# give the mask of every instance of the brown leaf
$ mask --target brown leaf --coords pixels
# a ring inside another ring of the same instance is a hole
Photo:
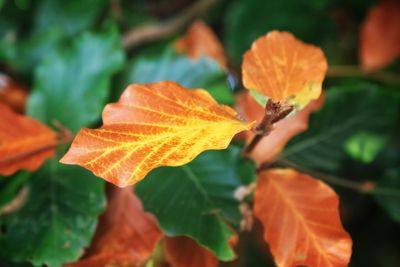
[[[11,110],[11,108],[1,102],[0,104],[0,175],[10,175],[19,170],[24,169],[30,171],[34,171],[41,166],[46,159],[54,155],[54,149],[57,143],[57,137],[55,133],[46,126],[31,118],[20,115]]]
[[[219,262],[217,258],[207,249],[198,245],[193,239],[183,236],[178,237],[170,237],[166,238],[166,256],[169,263],[174,267],[217,267]]]
[[[225,56],[223,47],[214,32],[201,20],[198,20],[192,24],[184,37],[178,40],[175,44],[175,48],[179,51],[186,54],[193,59],[197,59],[203,56],[207,56],[215,60],[223,69],[227,69],[227,60]]]
[[[251,128],[252,124],[243,122],[236,117],[236,113],[232,108],[218,104],[206,91],[200,89],[194,90],[187,89],[174,82],[168,81],[155,83],[129,86],[123,94],[119,102],[107,105],[103,113],[103,127],[94,130],[83,129],[79,132],[67,154],[62,158],[61,162],[67,164],[78,164],[90,170],[95,174],[116,185],[122,187],[133,184],[144,178],[149,171],[160,166],[180,166],[189,162],[205,150],[212,149],[225,149],[235,134]]]
[[[27,96],[27,91],[24,87],[13,80],[8,76],[0,72],[0,101],[8,105],[15,111],[19,113],[24,113]]]
[[[351,254],[352,240],[341,224],[339,214],[339,200],[335,192],[328,186],[322,182],[310,176],[302,174],[290,169],[275,169],[262,172],[258,175],[257,187],[254,200],[254,213],[264,226],[264,238],[269,245],[277,266],[282,267],[304,266],[321,267],[343,267],[348,265]]]
[[[289,32],[272,31],[266,35],[259,38],[252,44],[251,49],[245,53],[242,68],[243,84],[248,89],[254,90],[270,98],[275,102],[282,102],[302,108],[312,100],[318,98],[322,89],[322,83],[327,71],[327,61],[321,49],[317,47],[303,42],[297,39]]]
[[[360,45],[360,58],[362,67],[369,69],[380,68],[390,63],[400,55],[400,2],[395,0],[385,0],[387,1],[382,1],[372,8],[369,13],[361,28]]]
[[[115,266],[137,266],[146,260],[151,254],[155,246],[163,236],[161,231],[154,216],[148,213],[144,212],[140,200],[135,196],[131,187],[121,189],[112,187],[109,193],[109,201],[106,211],[100,218],[99,225],[91,245],[83,259],[75,263],[68,264],[64,267],[92,267]]]
[[[319,109],[323,105],[324,99],[324,94],[322,94],[318,99],[311,102],[303,109],[288,117],[280,121],[274,125],[274,130],[267,136],[262,139],[252,151],[250,155],[257,163],[272,162],[279,154],[290,139],[308,128],[308,120],[311,113]],[[264,114],[264,110],[254,99],[249,92],[245,92],[238,95],[236,101],[236,109],[247,121],[260,121]],[[247,143],[251,141],[255,134],[251,131],[243,132]]]

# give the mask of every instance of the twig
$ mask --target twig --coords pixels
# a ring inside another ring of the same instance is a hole
[[[279,102],[275,102],[270,99],[266,103],[264,116],[261,121],[254,129],[254,131],[256,134],[251,141],[245,148],[243,152],[245,156],[249,155],[260,141],[272,131],[273,124],[286,117],[294,108],[294,106],[289,106],[280,104]]]
[[[376,184],[374,182],[370,181],[359,182],[351,181],[347,179],[322,173],[300,166],[293,162],[281,157],[276,160],[275,163],[266,162],[260,165],[256,172],[260,172],[269,168],[274,164],[280,166],[293,168],[301,172],[306,173],[314,177],[316,177],[331,184],[355,190],[361,193],[365,193],[375,195],[396,196],[400,196],[400,190],[389,188],[380,187],[376,187]]]
[[[131,49],[145,43],[153,41],[158,40],[171,35],[177,32],[183,28],[187,24],[206,11],[221,0],[199,0],[179,14],[175,17],[163,22],[153,23],[140,26],[129,31],[123,36],[122,44],[125,49]]]
[[[330,66],[328,70],[327,76],[330,77],[363,77],[368,78],[382,82],[386,83],[395,84],[400,84],[400,75],[398,74],[388,72],[384,71],[375,70],[371,71],[364,70],[357,66],[352,66],[348,65],[350,66]]]

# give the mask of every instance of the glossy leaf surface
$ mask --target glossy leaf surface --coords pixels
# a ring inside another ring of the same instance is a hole
[[[321,93],[322,85],[327,69],[327,61],[321,49],[315,46],[303,43],[288,32],[272,31],[266,35],[257,39],[252,45],[251,49],[245,53],[242,68],[243,84],[248,89],[255,90],[275,101],[283,101],[300,107],[304,106],[314,99],[318,98]]]
[[[56,133],[37,121],[31,118],[17,114],[4,104],[0,103],[0,175],[10,175],[19,170],[23,169],[31,171],[34,171],[39,168],[46,159],[54,155],[54,147],[57,141]]]
[[[277,266],[282,267],[302,266],[325,267],[344,267],[348,265],[350,259],[352,247],[352,240],[341,224],[339,214],[339,202],[338,197],[334,191],[324,183],[309,176],[290,169],[275,169],[262,172],[258,176],[254,202],[254,213],[261,222],[264,228],[264,238],[269,245]]]
[[[205,90],[188,90],[175,82],[166,81],[156,83],[140,85],[132,85],[128,87],[117,103],[107,105],[103,112],[103,127],[95,130],[85,129],[81,130],[75,139],[70,149],[60,162],[68,164],[78,164],[90,170],[97,175],[121,187],[133,184],[144,178],[149,171],[160,166],[179,166],[188,163],[205,150],[226,148],[235,134],[250,128],[252,124],[242,122],[236,116],[236,112],[228,106],[220,106]]]

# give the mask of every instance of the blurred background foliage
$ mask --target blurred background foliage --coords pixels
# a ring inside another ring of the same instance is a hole
[[[210,25],[224,44],[230,65],[230,72],[226,73],[211,58],[203,58],[195,62],[172,49],[171,43],[184,33],[185,26],[154,40],[133,45],[126,42],[128,32],[144,24],[161,24],[184,12],[197,1],[190,0],[87,0],[73,1],[55,0],[0,0],[0,70],[29,89],[26,113],[51,126],[55,120],[75,133],[82,127],[95,127],[101,123],[101,111],[107,102],[115,101],[129,83],[141,83],[170,79],[190,88],[206,88],[219,102],[233,105],[235,92],[240,90],[240,66],[243,54],[255,39],[273,29],[287,30],[306,42],[320,46],[326,54],[331,69],[324,85],[328,92],[324,108],[311,116],[309,130],[293,139],[282,153],[299,169],[322,174],[340,195],[342,221],[354,240],[353,254],[350,267],[400,267],[400,144],[399,135],[400,89],[399,78],[388,80],[376,75],[362,75],[358,72],[337,71],[342,65],[358,69],[359,38],[360,27],[370,9],[378,1],[372,0],[311,0],[307,1],[287,0],[213,0],[207,10],[196,15]],[[0,254],[0,266],[58,265],[76,260],[93,235],[98,216],[104,208],[104,183],[86,172],[77,178],[82,170],[49,162],[36,174],[18,173],[11,180],[0,176],[0,206],[15,196],[22,185],[29,184],[32,188],[30,204],[14,214],[1,217]],[[223,263],[222,266],[274,266],[266,246],[261,237],[261,226],[256,224],[252,232],[242,232],[238,249],[240,258],[231,263]],[[341,177],[351,182],[373,181],[379,190],[366,193],[336,182],[335,177]],[[59,248],[46,248],[47,241],[35,235],[74,240],[68,253]],[[139,186],[139,195],[145,198],[146,190],[152,190],[151,183],[159,174],[159,170]],[[316,138],[321,132],[332,137],[317,143],[309,149],[300,149],[303,143]],[[59,210],[54,220],[60,220],[70,231],[60,236],[63,231],[59,224],[47,222],[55,207]],[[398,59],[383,70],[400,77],[400,63]],[[71,176],[73,180],[60,181],[54,178],[60,175]],[[79,211],[68,210],[68,205],[77,205]],[[64,222],[79,213],[79,220]],[[87,199],[83,196],[85,189],[91,192]],[[357,124],[345,124],[356,119]],[[23,228],[27,228],[26,232],[14,230]]]

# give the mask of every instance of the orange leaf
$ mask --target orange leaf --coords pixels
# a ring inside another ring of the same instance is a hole
[[[272,132],[267,136],[263,138],[251,152],[251,156],[257,163],[272,162],[279,154],[290,139],[308,128],[308,120],[311,113],[319,109],[323,104],[324,100],[324,96],[323,92],[318,99],[311,102],[303,109],[292,115],[276,123]],[[265,111],[248,92],[238,95],[237,100],[236,109],[243,117],[249,121],[260,121],[264,115]],[[244,134],[247,144],[251,141],[255,134],[247,130]]]
[[[341,224],[338,209],[338,197],[334,191],[324,183],[309,176],[290,169],[275,169],[259,173],[254,202],[254,212],[263,225],[264,229],[264,238],[270,247],[276,263],[280,267],[306,266],[319,267],[336,267],[347,266],[351,255],[352,240]]]
[[[192,239],[184,236],[178,237],[172,237],[166,238],[166,246],[165,250],[167,259],[170,264],[174,267],[217,267],[219,262],[217,258],[208,250],[204,248],[199,245]]]
[[[156,244],[161,239],[163,235],[159,228],[156,220],[153,215],[144,212],[140,200],[135,196],[131,187],[120,189],[115,187],[111,189],[109,196],[109,202],[106,211],[100,218],[99,225],[91,245],[84,258],[77,262],[66,265],[65,267],[85,267],[108,266],[137,266],[143,262],[151,255]]]
[[[217,37],[211,29],[201,20],[198,20],[192,24],[184,37],[178,40],[175,44],[175,48],[179,51],[187,54],[190,58],[194,59],[198,59],[202,56],[207,56],[215,60],[223,69],[227,69],[227,60],[224,54],[224,50],[220,42]]]
[[[20,113],[23,113],[25,109],[26,99],[27,97],[27,93],[26,89],[6,75],[1,73],[0,74],[0,102],[2,102],[6,104],[12,108],[14,110]]]
[[[54,155],[54,148],[57,143],[56,134],[51,130],[37,121],[31,118],[17,114],[4,104],[0,103],[0,175],[10,175],[19,170],[24,169],[30,171],[35,171],[48,158]]]
[[[360,45],[360,55],[361,65],[366,69],[370,69],[383,67],[393,61],[396,57],[400,56],[400,1],[392,0],[381,1],[381,2],[372,8],[361,28]]]
[[[103,113],[103,127],[94,130],[83,129],[79,132],[67,154],[62,158],[61,162],[67,164],[78,164],[90,170],[100,177],[121,187],[133,184],[144,178],[149,171],[160,166],[179,166],[188,163],[204,150],[211,149],[223,149],[227,147],[235,134],[244,130],[248,130],[252,124],[242,122],[236,118],[236,112],[228,106],[221,106],[203,89],[189,90],[174,82],[166,81],[155,83],[129,86],[123,94],[118,103],[107,105]]]
[[[306,44],[294,37],[291,33],[276,31],[272,31],[265,36],[261,37],[254,42],[250,50],[245,53],[242,68],[243,82],[245,87],[256,91],[270,98],[276,102],[283,101],[289,104],[295,105],[301,108],[314,99],[318,98],[321,92],[322,83],[327,71],[327,61],[321,49],[312,45]]]

